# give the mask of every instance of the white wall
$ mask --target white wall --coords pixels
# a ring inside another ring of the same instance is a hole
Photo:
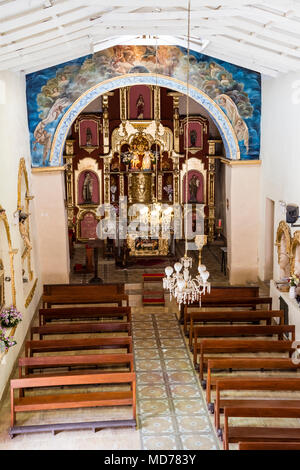
[[[300,146],[299,142],[300,134],[300,91],[299,74],[291,73],[272,79],[262,78],[262,113],[261,144],[262,175],[261,202],[261,224],[259,273],[261,278],[265,279],[265,268],[264,264],[265,256],[265,220],[266,198],[269,198],[275,202],[274,227],[274,239],[276,239],[276,230],[280,220],[285,220],[285,216],[282,211],[279,204],[280,200],[290,203],[294,203],[300,206]],[[279,272],[275,247],[274,248],[274,279],[279,279]],[[292,233],[297,229],[292,229]]]
[[[21,258],[23,243],[20,236],[18,224],[13,224],[13,214],[17,208],[17,193],[19,161],[22,156],[25,160],[29,179],[30,192],[33,193],[32,189],[30,168],[31,162],[30,158],[29,135],[27,124],[27,113],[25,89],[25,78],[21,73],[0,72],[0,88],[2,92],[0,98],[0,140],[1,144],[0,161],[0,203],[5,210],[9,223],[13,249],[18,249],[18,253],[14,257],[14,265],[16,289],[16,306],[23,315],[23,321],[18,325],[15,336],[18,344],[11,348],[0,364],[0,399],[26,334],[28,327],[35,312],[41,295],[41,287],[38,262],[35,213],[34,204],[30,202],[31,240],[33,246],[32,255],[32,269],[35,277],[39,279],[32,301],[26,309],[23,287]],[[0,251],[8,251],[7,241],[2,229],[0,243]],[[5,286],[7,305],[11,302],[11,283],[7,282]]]

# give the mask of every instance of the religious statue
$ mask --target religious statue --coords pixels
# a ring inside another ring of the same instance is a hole
[[[86,146],[92,146],[92,132],[90,128],[91,127],[87,127],[86,134]]]
[[[151,152],[148,150],[146,150],[143,157],[142,165],[142,169],[145,170],[151,170]]]
[[[131,169],[135,170],[139,170],[140,168],[140,163],[139,152],[138,152],[136,144],[134,144],[133,147],[132,157],[130,162],[131,166]]]
[[[189,202],[197,202],[197,194],[200,182],[196,175],[193,175],[189,183],[189,187],[190,197]]]
[[[83,202],[86,203],[90,203],[92,202],[93,188],[93,181],[90,173],[88,172],[86,172],[84,179],[82,192]]]
[[[144,117],[144,105],[145,105],[143,96],[144,95],[140,94],[136,102],[137,118],[138,119],[143,119]]]
[[[195,147],[196,146],[197,138],[197,131],[194,129],[193,128],[190,132],[190,141],[191,147]]]
[[[167,183],[166,186],[164,186],[163,190],[167,193],[169,202],[172,202],[173,191],[172,182],[172,177],[170,174],[167,179]]]
[[[28,218],[29,214],[25,213],[20,210],[19,211],[19,229],[21,237],[23,240],[25,245],[25,249],[28,253],[32,248],[32,245],[29,238],[29,231],[28,227],[25,223],[26,219]]]
[[[114,177],[112,177],[111,180],[110,193],[111,191],[111,201],[112,203],[116,202],[116,198],[117,188],[116,181]]]

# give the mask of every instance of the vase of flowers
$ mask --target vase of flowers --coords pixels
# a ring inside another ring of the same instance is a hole
[[[22,322],[22,317],[21,313],[17,310],[15,306],[10,306],[10,307],[3,309],[1,313],[0,314],[0,323],[3,328],[11,328],[17,326],[17,325],[21,320]]]
[[[289,278],[289,286],[290,284],[289,292],[289,296],[291,299],[295,299],[296,297],[296,289],[299,283],[299,278],[294,274],[290,277]]]
[[[0,353],[5,352],[6,352],[10,349],[9,348],[17,344],[15,340],[13,340],[8,336],[6,336],[4,331],[0,329]]]

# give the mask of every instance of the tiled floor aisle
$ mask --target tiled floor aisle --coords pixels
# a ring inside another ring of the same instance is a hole
[[[194,370],[175,314],[162,312],[158,314],[146,314],[139,311],[133,312],[133,333],[137,380],[138,415],[142,449],[149,450],[211,450],[219,448],[217,439],[212,428],[203,399],[199,384]]]

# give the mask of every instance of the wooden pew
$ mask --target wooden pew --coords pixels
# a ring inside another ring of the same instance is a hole
[[[255,310],[258,305],[267,305],[269,310],[273,309],[272,308],[272,297],[238,297],[236,296],[231,298],[219,299],[201,300],[201,307],[196,305],[193,307],[192,304],[184,306],[184,317],[183,321],[184,327],[184,333],[187,334],[188,332],[188,324],[190,320],[190,312],[188,312],[188,308],[197,308],[201,309],[206,308],[243,308]],[[205,299],[207,294],[205,294],[204,299]],[[214,288],[211,289],[214,291]]]
[[[56,430],[66,429],[87,428],[93,429],[112,426],[136,426],[136,380],[135,373],[131,372],[119,372],[121,373],[93,374],[75,375],[14,379],[10,381],[11,389],[11,427],[9,432],[11,437],[17,434],[49,430],[53,432]],[[40,426],[15,426],[16,420],[16,413],[21,412],[28,412],[43,410],[69,409],[88,407],[111,406],[123,406],[130,405],[133,409],[133,420],[121,420],[109,422],[91,422],[75,423],[60,423],[60,425],[51,424]],[[60,393],[56,390],[51,394],[15,397],[15,390],[23,391],[29,388],[33,388],[37,390],[44,387],[59,387],[72,386],[72,391],[75,385],[81,387],[90,385],[108,385],[128,384],[131,390],[125,391],[101,391],[85,393],[81,393],[68,392]]]
[[[270,403],[274,403],[278,400],[270,400],[270,398],[260,399],[249,399],[243,398],[221,399],[221,391],[243,391],[247,390],[260,391],[300,391],[300,377],[294,377],[290,378],[285,376],[283,377],[237,377],[217,379],[216,384],[215,413],[215,426],[218,432],[220,428],[220,412],[226,407],[244,408],[250,406],[255,405],[262,408]],[[299,404],[299,410],[300,408],[300,399],[295,401]],[[287,400],[286,403],[290,402],[295,400]]]
[[[289,442],[300,443],[300,427],[296,428],[292,427],[288,428],[276,427],[239,426],[235,427],[228,423],[229,419],[234,417],[243,418],[293,418],[300,418],[300,400],[264,400],[265,403],[256,403],[256,399],[246,407],[226,406],[224,410],[224,422],[223,445],[224,450],[229,450],[229,443],[236,443],[242,440],[264,442],[264,441],[276,443],[277,441],[282,442]]]
[[[83,304],[115,304],[121,307],[125,302],[128,306],[128,295],[122,294],[111,294],[108,287],[105,292],[95,292],[87,293],[79,291],[75,292],[70,292],[58,294],[50,294],[52,295],[43,294],[42,298],[43,308],[50,308],[54,305]]]
[[[277,442],[278,441],[274,442],[238,442],[239,450],[243,450],[247,451],[252,450],[258,450],[273,451],[271,450],[280,451],[280,450],[289,451],[300,450],[300,442],[281,442],[283,441]]]
[[[273,319],[278,319],[278,324],[283,325],[284,323],[284,314],[283,310],[250,310],[248,311],[244,310],[239,311],[225,311],[193,312],[190,313],[189,344],[190,348],[192,347],[192,343],[193,335],[192,337],[193,328],[200,323],[235,323],[249,323],[265,321],[267,325],[271,325]]]
[[[32,374],[34,370],[44,371],[48,369],[70,368],[66,374],[65,370],[62,374],[65,375],[69,374],[98,373],[100,372],[98,367],[106,367],[112,365],[123,366],[127,366],[130,372],[134,372],[133,354],[129,353],[127,354],[101,354],[79,355],[71,355],[30,357],[20,358],[18,362],[19,378],[23,378]],[[97,369],[92,369],[93,366],[97,366]],[[55,374],[50,375],[57,375],[59,374],[55,370]],[[36,372],[33,373],[36,377]]]
[[[41,326],[51,321],[58,320],[93,320],[98,319],[98,320],[118,318],[122,317],[127,319],[127,322],[131,322],[131,307],[64,307],[60,308],[39,309],[39,325]]]
[[[131,333],[131,323],[123,322],[115,322],[91,323],[87,322],[83,323],[79,323],[56,323],[48,325],[36,327],[31,327],[31,335],[30,337],[31,341],[36,333],[41,341],[44,336],[52,335],[81,334],[86,333],[91,334],[96,333],[119,332],[127,332],[130,337]]]
[[[239,339],[203,339],[200,343],[199,377],[202,382],[203,378],[204,365],[207,364],[207,359],[204,361],[204,355],[207,354],[224,353],[230,355],[233,353],[255,353],[259,352],[268,353],[288,353],[290,357],[294,350],[292,341],[280,340],[281,341],[249,339],[251,340]],[[208,359],[217,359],[217,357],[211,357]],[[249,362],[253,358],[249,357]]]
[[[283,340],[283,335],[290,336],[291,341],[295,341],[295,326],[293,325],[244,325],[240,325],[228,326],[223,325],[221,326],[195,326],[193,330],[193,358],[194,364],[197,364],[197,356],[201,348],[201,343],[197,340],[201,338],[218,337],[225,337],[266,336],[278,335],[278,339]]]
[[[223,377],[219,376],[212,377],[214,370],[240,370],[247,371],[252,370],[263,371],[288,371],[295,372],[300,368],[300,364],[296,364],[289,358],[283,358],[247,357],[236,358],[228,357],[229,358],[208,359],[207,365],[206,388],[206,400],[211,413],[214,409],[211,400],[211,392],[214,387],[215,389],[216,381],[222,378],[229,378],[228,375]],[[255,377],[259,377],[259,373],[258,375]]]
[[[207,303],[211,305],[211,303],[215,301],[217,302],[228,299],[231,300],[235,298],[240,298],[259,297],[259,286],[230,286],[226,287],[222,286],[213,286],[210,293],[206,293],[201,299],[201,306],[205,308]],[[181,305],[180,320],[184,322],[186,314],[188,314],[188,308],[196,308],[200,306],[198,301],[188,305]]]
[[[25,342],[25,357],[32,357],[36,353],[58,352],[67,351],[85,350],[102,349],[120,349],[118,348],[126,349],[130,354],[132,351],[132,337],[111,337],[70,339],[48,340],[31,340]]]
[[[110,293],[121,294],[125,294],[125,284],[121,283],[110,283],[106,284],[96,284],[98,285],[92,284],[43,284],[43,295],[52,295],[63,294],[67,292],[72,294],[77,292],[79,290],[89,293],[97,292],[106,293],[108,288]]]

